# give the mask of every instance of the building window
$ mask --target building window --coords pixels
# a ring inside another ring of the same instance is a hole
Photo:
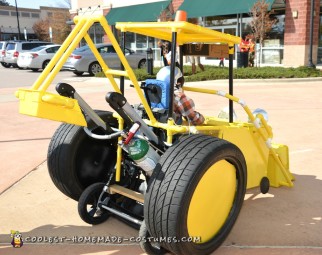
[[[273,26],[271,32],[267,33],[266,38],[263,42],[263,46],[260,53],[260,48],[257,44],[257,52],[256,56],[260,56],[257,54],[261,54],[260,60],[262,64],[275,64],[280,65],[278,64],[283,64],[284,41],[285,14],[281,15],[275,15],[271,17],[276,19],[276,24]],[[243,23],[242,33],[243,35],[252,34],[251,26],[250,25],[252,19],[251,17],[247,17],[242,19]]]
[[[205,17],[204,22],[204,26],[207,27],[212,27],[217,26],[215,27],[224,26],[237,26],[237,20],[235,17],[236,15],[232,15],[234,16],[233,18],[230,14],[230,16],[217,16]]]
[[[17,12],[13,11],[11,11],[11,16],[17,16]],[[18,16],[20,16],[20,13],[18,11]]]
[[[9,16],[9,11],[0,10],[0,15]]]
[[[40,15],[37,13],[31,13],[31,17],[34,18],[40,18]]]
[[[29,18],[30,17],[30,13],[26,12],[22,12],[21,15],[23,17],[28,17]]]
[[[322,63],[322,14],[321,12],[320,17],[319,33],[318,53],[318,56],[317,63],[320,64]]]

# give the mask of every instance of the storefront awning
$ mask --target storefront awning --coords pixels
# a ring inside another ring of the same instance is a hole
[[[243,13],[249,13],[251,8],[258,0],[237,0],[239,1],[233,0],[202,0],[198,1],[194,0],[185,0],[178,10],[183,10],[187,12],[187,16],[190,18],[197,17],[216,16]],[[274,0],[266,0],[267,3],[269,3],[269,10],[273,4]]]
[[[115,25],[116,22],[134,22],[153,21],[157,21],[157,20],[162,12],[162,11],[166,9],[170,3],[170,0],[165,0],[167,1],[162,1],[144,4],[134,5],[123,7],[115,8],[111,9],[109,13],[106,16],[107,22],[108,20],[109,25]]]

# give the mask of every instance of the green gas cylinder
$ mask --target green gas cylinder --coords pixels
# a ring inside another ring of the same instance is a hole
[[[128,151],[130,158],[134,160],[139,167],[140,167],[150,176],[160,158],[159,154],[150,146],[146,140],[140,139],[133,139],[128,145]]]

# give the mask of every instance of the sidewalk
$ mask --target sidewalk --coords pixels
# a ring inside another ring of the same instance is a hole
[[[215,255],[274,254],[322,254],[322,195],[322,158],[322,142],[320,138],[322,127],[322,102],[319,95],[322,95],[321,79],[294,82],[260,81],[249,83],[235,80],[235,95],[245,100],[251,109],[259,107],[267,110],[269,114],[269,122],[273,128],[275,142],[289,145],[291,169],[296,178],[295,188],[271,188],[269,194],[261,195],[258,189],[248,190],[243,208],[235,226],[221,248],[216,251]],[[0,90],[5,100],[0,100],[2,109],[6,109],[5,113],[1,109],[0,116],[4,121],[0,128],[0,149],[1,173],[5,173],[0,182],[0,254],[123,254],[143,254],[137,243],[126,242],[116,245],[112,243],[91,245],[80,243],[66,242],[50,245],[44,242],[32,244],[26,242],[21,249],[13,249],[11,245],[10,230],[20,231],[23,237],[64,237],[72,239],[76,237],[98,237],[115,236],[127,238],[138,235],[138,231],[113,218],[98,226],[93,226],[83,223],[77,214],[77,203],[60,193],[51,181],[47,171],[46,160],[47,149],[51,136],[60,123],[24,116],[18,114],[18,103],[10,90]],[[93,108],[109,109],[104,99],[105,93],[109,90],[104,79],[78,79],[69,81]],[[207,95],[191,93],[196,103],[197,110],[207,115],[217,114],[221,108],[227,105],[227,101],[221,98],[209,99]],[[201,86],[228,91],[228,81],[204,81]],[[129,102],[137,102],[133,89],[127,86],[125,94]],[[243,117],[241,110],[236,107],[237,116]],[[199,86],[200,83],[187,85]]]

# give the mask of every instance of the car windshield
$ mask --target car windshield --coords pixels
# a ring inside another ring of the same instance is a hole
[[[40,46],[36,47],[30,50],[33,51],[39,51],[47,47],[45,46]]]

